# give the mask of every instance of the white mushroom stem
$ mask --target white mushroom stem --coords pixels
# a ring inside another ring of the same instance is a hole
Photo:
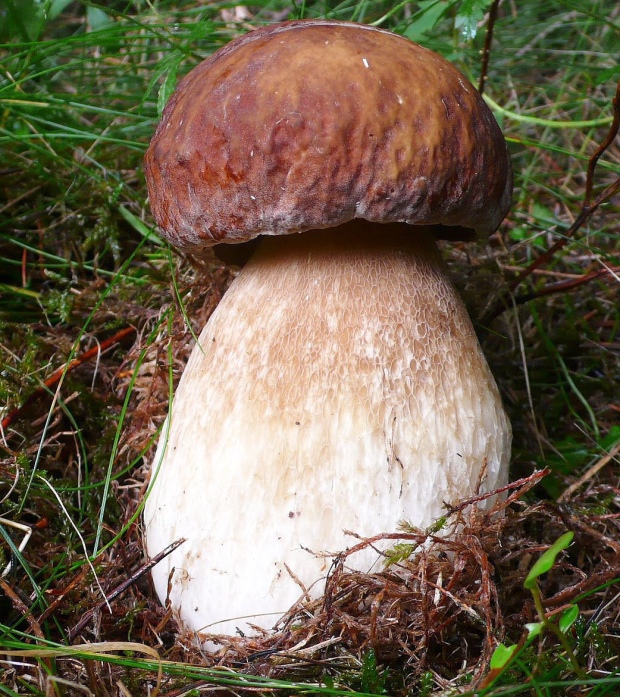
[[[152,556],[181,536],[188,540],[152,572],[159,597],[165,600],[170,572],[174,566],[170,598],[184,625],[191,630],[234,633],[236,626],[247,632],[246,620],[268,628],[303,594],[286,567],[317,596],[330,561],[315,553],[340,551],[356,542],[344,530],[367,536],[396,529],[402,519],[424,528],[445,512],[444,505],[474,494],[481,477],[483,491],[505,484],[510,446],[510,428],[495,384],[466,311],[451,284],[429,229],[408,227],[415,241],[400,233],[401,226],[374,226],[358,221],[344,228],[263,240],[260,249],[235,280],[203,330],[176,392],[167,438],[162,438],[154,464],[155,481],[144,511],[148,551]],[[382,568],[371,550],[348,559],[359,571]]]

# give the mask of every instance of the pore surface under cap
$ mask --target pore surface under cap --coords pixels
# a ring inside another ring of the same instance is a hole
[[[174,245],[196,249],[222,242],[246,241],[260,234],[279,234],[336,226],[358,217],[372,221],[461,226],[488,234],[497,228],[509,207],[512,179],[506,145],[496,121],[474,87],[446,60],[402,37],[366,25],[320,20],[290,22],[261,28],[233,41],[188,73],[170,101],[144,160],[151,206],[159,226]]]

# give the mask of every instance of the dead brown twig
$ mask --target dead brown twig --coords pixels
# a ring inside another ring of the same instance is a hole
[[[494,0],[489,9],[489,14],[486,31],[484,46],[482,52],[482,57],[481,72],[479,80],[478,90],[482,95],[487,79],[488,68],[489,64],[492,40],[494,27],[500,2],[500,0]]]
[[[43,641],[45,638],[40,625],[33,616],[31,612],[19,597],[17,593],[13,589],[5,580],[0,578],[0,588],[3,592],[10,600],[14,608],[27,622],[33,635]],[[52,666],[51,658],[43,658],[43,662],[51,672]]]
[[[44,381],[42,386],[38,388],[30,395],[26,399],[23,404],[13,410],[3,418],[0,426],[0,430],[3,431],[20,418],[26,407],[39,397],[44,394],[61,380],[65,374],[86,362],[98,356],[124,339],[135,331],[135,327],[126,327],[107,339],[69,361],[64,365],[53,372],[51,376]]]
[[[620,129],[620,81],[618,81],[614,98],[612,99],[613,119],[607,134],[603,141],[591,157],[588,164],[584,200],[580,211],[572,224],[561,239],[557,240],[552,246],[533,261],[510,283],[507,290],[498,300],[483,316],[481,320],[481,324],[488,324],[512,305],[511,297],[518,286],[538,268],[550,262],[558,251],[564,247],[602,204],[620,191],[620,176],[608,186],[598,195],[593,199],[594,173],[598,160],[616,138]],[[556,286],[549,290],[543,289],[534,293],[523,295],[515,299],[516,304],[521,304],[535,298],[579,285],[576,281],[573,284],[559,290]],[[597,276],[589,274],[581,282],[592,280]],[[601,271],[601,275],[610,271]]]
[[[85,627],[96,612],[107,606],[140,578],[150,571],[154,566],[185,542],[185,538],[181,538],[170,545],[153,557],[128,578],[111,591],[107,593],[105,599],[89,610],[84,614],[80,620],[68,633],[68,638],[70,642],[74,640]]]
[[[44,639],[44,635],[38,621],[33,617],[31,612],[15,591],[13,589],[5,580],[0,578],[0,588],[10,600],[15,610],[19,612],[26,621],[27,621],[33,635],[40,639]]]
[[[574,493],[585,483],[591,479],[594,475],[620,454],[620,440],[614,444],[610,450],[593,465],[578,479],[568,487],[565,491],[561,493],[557,499],[557,502],[560,503],[569,500]]]
[[[545,296],[572,290],[593,280],[607,276],[620,273],[620,267],[609,267],[598,271],[585,274],[575,279],[570,279],[546,285],[541,289],[535,292],[519,295],[514,298],[517,305],[522,304],[534,299]]]

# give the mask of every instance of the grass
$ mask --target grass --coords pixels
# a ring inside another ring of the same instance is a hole
[[[143,575],[106,606],[104,598],[143,565],[138,522],[152,448],[193,340],[235,273],[217,262],[192,267],[158,238],[147,206],[141,159],[162,107],[180,77],[205,56],[252,27],[286,18],[327,16],[372,23],[397,31],[443,54],[478,84],[489,2],[436,0],[413,3],[363,2],[265,2],[249,6],[188,1],[44,2],[9,0],[0,11],[0,292],[0,404],[4,405],[0,452],[0,574],[11,561],[0,595],[0,694],[143,694],[159,685],[164,695],[219,685],[234,692],[338,694],[448,694],[611,695],[619,691],[617,618],[620,607],[617,566],[620,411],[619,197],[617,191],[576,230],[570,231],[588,195],[588,162],[608,132],[619,69],[620,13],[614,0],[522,0],[502,3],[495,23],[485,93],[510,143],[516,182],[513,210],[489,247],[446,246],[445,254],[477,325],[516,432],[512,478],[525,477],[544,466],[551,471],[512,506],[500,531],[504,551],[481,548],[496,572],[497,601],[491,634],[480,633],[451,605],[456,623],[429,648],[394,655],[366,645],[321,647],[306,660],[281,665],[261,659],[222,668],[177,640]],[[564,647],[547,631],[526,643],[523,627],[537,620],[536,606],[524,584],[530,564],[569,527],[578,537],[542,581],[542,598],[567,597],[580,613],[564,634],[580,668],[576,671]],[[591,181],[593,200],[620,177],[620,144],[617,137],[602,154]],[[492,301],[559,240],[566,244],[513,289],[504,312],[491,318]],[[506,646],[523,644],[511,662],[489,669],[490,647],[501,641]],[[477,567],[472,566],[470,587],[460,598],[474,604]],[[472,643],[455,664],[456,636]],[[70,646],[69,635],[89,611],[89,620]],[[25,525],[33,534],[21,550],[22,531],[10,523]]]

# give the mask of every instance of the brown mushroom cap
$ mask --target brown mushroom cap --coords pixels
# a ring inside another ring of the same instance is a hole
[[[505,141],[493,115],[476,90],[456,68],[434,53],[402,37],[366,25],[324,20],[301,20],[263,27],[235,40],[196,67],[182,81],[167,106],[144,159],[151,207],[159,226],[174,245],[195,250],[224,242],[242,242],[263,234],[277,235],[336,226],[356,218],[383,223],[390,222],[461,227],[487,235],[498,227],[510,205],[512,174]]]

